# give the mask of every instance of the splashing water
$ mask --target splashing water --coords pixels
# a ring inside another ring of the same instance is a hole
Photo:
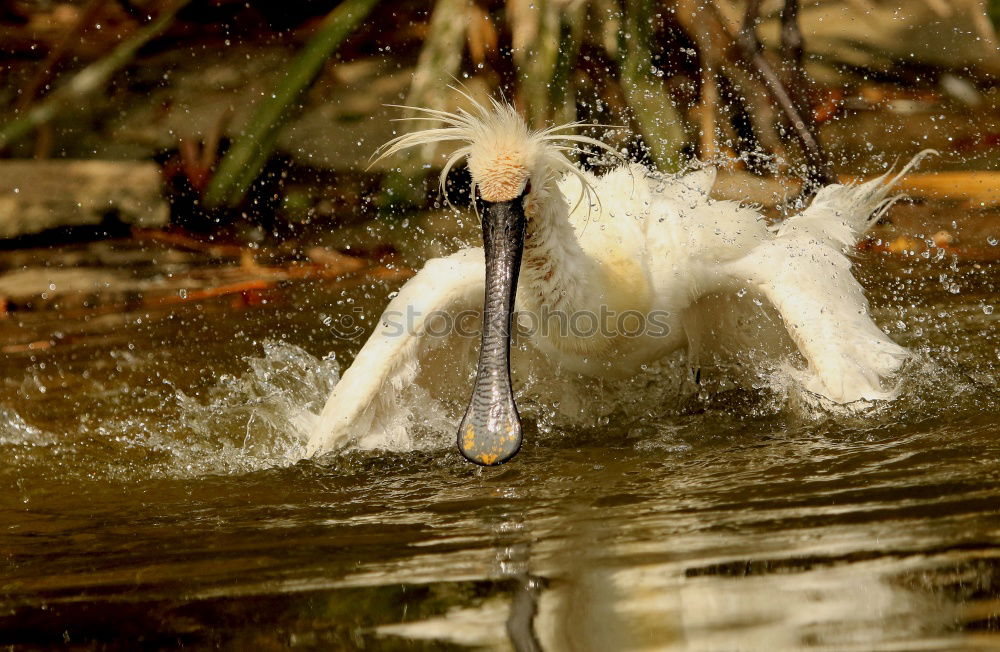
[[[227,471],[243,471],[290,464],[302,459],[304,452],[302,448],[316,415],[339,379],[339,366],[333,355],[318,360],[299,347],[283,342],[270,340],[263,343],[263,357],[248,360],[250,370],[238,377],[223,375],[200,401],[178,390],[177,404],[183,427],[202,441],[211,441],[214,432],[232,433],[220,442],[221,449],[216,454]],[[242,441],[231,436],[243,432]]]
[[[124,478],[143,476],[183,477],[250,472],[293,465],[304,458],[304,444],[340,374],[335,354],[320,358],[289,342],[264,338],[260,354],[244,357],[238,373],[223,373],[201,390],[179,389],[168,380],[156,391],[137,395],[131,382],[114,383],[94,377],[74,391],[102,397],[106,408],[83,412],[61,430],[36,423],[10,406],[0,406],[0,446],[10,458],[57,468],[68,462],[62,472]],[[686,449],[705,436],[704,427],[689,428],[691,422],[774,419],[831,432],[846,430],[876,432],[898,422],[941,419],[958,405],[977,403],[996,410],[994,365],[988,360],[959,360],[950,348],[943,352],[930,345],[921,347],[899,377],[899,399],[853,410],[817,403],[796,380],[798,372],[782,361],[756,365],[754,374],[739,386],[730,381],[727,369],[703,372],[700,385],[694,383],[683,356],[674,356],[627,380],[607,381],[581,378],[555,385],[545,374],[530,374],[519,382],[519,403],[529,428],[529,446],[561,448],[598,440],[649,449]],[[353,442],[324,461],[354,450],[405,452],[419,450],[448,456],[462,405],[438,400],[416,384],[407,389],[391,422],[375,438]],[[33,388],[35,397],[51,394],[40,389],[54,382],[36,370],[29,370],[20,385],[22,393]],[[151,362],[128,352],[112,356],[119,368],[141,372]],[[963,320],[990,318],[971,311],[952,311],[951,328],[961,328]]]
[[[730,369],[704,370],[697,385],[682,355],[671,358],[628,380],[552,384],[542,373],[519,380],[528,443],[513,464],[481,472],[458,460],[452,430],[463,405],[434,400],[416,384],[408,390],[390,436],[356,444],[317,461],[301,460],[304,437],[357,345],[331,336],[316,305],[332,305],[341,294],[243,314],[182,314],[182,323],[127,325],[114,341],[96,325],[79,324],[97,337],[56,346],[41,355],[8,356],[0,382],[0,479],[7,573],[6,629],[38,642],[67,630],[73,641],[99,640],[132,625],[137,641],[154,632],[207,647],[232,627],[250,632],[243,647],[288,646],[289,635],[332,648],[356,647],[357,631],[375,648],[390,636],[455,641],[465,613],[504,639],[505,606],[540,590],[536,626],[543,641],[563,632],[606,637],[608,650],[680,633],[693,647],[724,648],[751,640],[763,648],[789,648],[811,639],[829,647],[924,647],[930,635],[945,649],[959,649],[964,632],[995,633],[1000,562],[996,500],[1000,467],[995,438],[1000,359],[996,315],[981,310],[995,274],[946,269],[949,282],[893,271],[898,282],[872,282],[878,321],[916,355],[900,375],[899,398],[855,412],[811,403],[782,364],[744,363],[755,370],[737,387]],[[364,308],[373,315],[386,299],[381,288]]]
[[[0,407],[0,445],[11,456],[44,466],[72,461],[70,473],[84,472],[93,477],[132,478],[154,476],[177,477],[224,473],[242,473],[292,464],[303,458],[302,446],[312,420],[339,378],[339,367],[334,357],[316,358],[298,346],[275,340],[263,341],[263,356],[246,359],[247,370],[239,375],[224,374],[196,396],[176,388],[169,381],[139,393],[131,383],[92,379],[76,390],[101,396],[96,409],[82,410],[60,433],[35,425],[11,407]],[[123,366],[143,367],[137,359],[127,358]]]

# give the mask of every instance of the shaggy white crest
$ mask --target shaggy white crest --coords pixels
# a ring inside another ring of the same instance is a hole
[[[542,130],[531,130],[513,107],[491,98],[489,106],[484,106],[460,90],[454,89],[465,97],[472,106],[472,111],[461,109],[454,113],[418,107],[390,105],[416,112],[421,115],[401,120],[419,120],[443,123],[447,126],[414,131],[392,139],[376,151],[374,163],[408,148],[450,142],[461,144],[450,155],[440,175],[439,184],[443,195],[448,172],[463,159],[467,159],[474,185],[484,200],[494,202],[513,200],[522,193],[528,180],[533,180],[534,187],[542,187],[557,181],[564,175],[573,175],[581,181],[582,190],[580,199],[599,200],[588,177],[566,157],[567,153],[587,153],[579,146],[590,145],[621,159],[621,154],[608,145],[594,138],[562,132],[582,126],[599,126],[576,122],[555,126]]]

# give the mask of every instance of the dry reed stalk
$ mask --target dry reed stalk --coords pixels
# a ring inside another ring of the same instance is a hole
[[[456,77],[462,62],[463,46],[468,35],[470,22],[475,16],[475,6],[468,0],[437,0],[431,15],[427,36],[420,54],[405,102],[406,106],[444,109],[448,95],[445,89]],[[408,150],[399,157],[399,164],[388,172],[382,182],[380,192],[376,202],[381,208],[415,206],[422,204],[426,195],[426,171],[422,168],[431,161],[436,147],[429,145],[419,149]],[[403,131],[436,126],[423,121],[403,124]],[[414,111],[405,111],[404,118],[417,117]]]
[[[657,16],[655,8],[661,6],[651,0],[625,0],[623,25],[619,36],[620,80],[627,101],[644,142],[655,165],[660,171],[667,172],[678,171],[683,164],[681,150],[686,140],[684,119],[678,110],[659,76],[655,74],[652,50],[652,22]]]

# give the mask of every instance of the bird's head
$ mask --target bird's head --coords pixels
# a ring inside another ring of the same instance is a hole
[[[482,201],[494,203],[513,200],[524,195],[529,188],[528,184],[532,173],[543,178],[550,173],[542,160],[544,148],[532,138],[520,116],[512,111],[505,111],[494,116],[492,128],[484,129],[484,133],[469,143],[467,159],[470,173],[476,192]]]
[[[455,144],[444,165],[439,179],[441,192],[446,195],[446,180],[451,169],[464,160],[468,165],[472,180],[472,193],[486,203],[506,202],[532,194],[547,193],[563,175],[572,175],[580,179],[584,195],[589,199],[595,199],[589,179],[566,155],[573,153],[585,153],[582,148],[587,145],[621,159],[619,152],[597,139],[567,132],[580,127],[597,126],[574,122],[537,130],[530,129],[514,107],[491,99],[488,105],[481,104],[459,90],[471,106],[470,110],[460,109],[455,113],[417,107],[401,107],[412,114],[402,120],[433,122],[442,125],[410,132],[390,140],[376,152],[376,161],[414,147],[431,147],[446,143]]]
[[[450,142],[457,144],[445,163],[439,181],[443,193],[448,172],[462,160],[467,160],[473,183],[472,192],[482,223],[486,271],[483,335],[477,374],[470,404],[458,432],[458,448],[467,459],[481,465],[501,464],[515,455],[521,446],[521,424],[512,393],[509,366],[510,335],[516,289],[528,218],[524,200],[542,198],[564,202],[562,195],[554,192],[556,182],[566,174],[578,177],[588,200],[593,192],[587,176],[565,156],[586,144],[619,156],[616,151],[596,139],[564,132],[581,125],[575,123],[532,131],[513,107],[493,100],[487,107],[467,97],[473,110],[454,113],[403,106],[414,114],[410,119],[436,122],[445,125],[407,133],[390,141],[378,151],[379,159],[412,147]]]

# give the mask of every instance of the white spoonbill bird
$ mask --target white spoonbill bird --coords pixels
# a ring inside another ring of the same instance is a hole
[[[628,376],[682,347],[694,359],[703,333],[740,323],[726,312],[746,303],[704,302],[707,297],[753,293],[758,307],[770,303],[805,363],[805,388],[838,404],[891,398],[894,392],[884,384],[909,355],[875,325],[845,252],[890,203],[888,174],[859,185],[832,185],[822,188],[805,210],[770,229],[758,211],[734,202],[708,199],[716,172],[706,168],[679,177],[662,177],[637,164],[624,164],[599,178],[576,167],[566,156],[585,144],[614,153],[609,146],[588,137],[565,133],[573,124],[533,132],[512,107],[495,101],[453,113],[418,108],[426,118],[446,125],[402,135],[382,147],[382,158],[411,147],[448,142],[457,144],[440,175],[442,190],[449,170],[464,158],[468,162],[484,245],[432,260],[403,286],[331,394],[306,448],[309,454],[325,453],[366,437],[383,425],[401,393],[440,347],[458,346],[458,334],[428,334],[431,316],[475,314],[483,319],[479,357],[467,410],[457,429],[458,448],[467,459],[482,466],[504,463],[516,454],[522,442],[521,423],[511,384],[510,345],[513,311],[530,313],[553,328],[534,328],[527,345],[548,361],[557,384],[561,373],[611,378]],[[578,315],[602,316],[601,327],[578,332],[564,326]],[[467,384],[470,375],[453,373],[452,384]]]

